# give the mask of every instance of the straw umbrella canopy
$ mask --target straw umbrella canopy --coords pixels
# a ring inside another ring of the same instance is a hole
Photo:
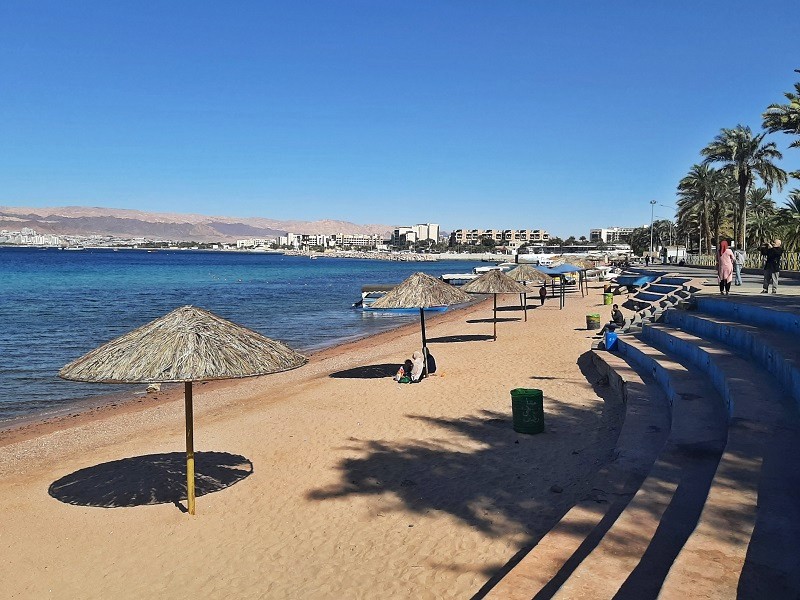
[[[462,288],[465,292],[480,294],[493,294],[493,340],[497,340],[496,326],[497,294],[504,294],[508,293],[521,294],[526,294],[526,288],[522,285],[504,273],[498,270],[494,270],[484,273],[479,277],[465,284]]]
[[[521,264],[507,273],[510,278],[524,285],[526,285],[528,281],[536,281],[541,280],[547,282],[551,277],[539,271],[529,264]],[[527,321],[527,294],[521,294],[520,297],[524,312],[524,320]]]
[[[372,308],[385,309],[418,308],[420,314],[423,354],[425,358],[424,362],[423,373],[427,373],[427,342],[426,338],[424,308],[447,306],[469,302],[473,299],[470,296],[459,289],[443,281],[421,272],[416,272],[372,304]]]
[[[189,514],[195,514],[192,382],[257,376],[294,369],[306,363],[308,359],[282,344],[197,307],[184,306],[109,342],[66,365],[58,372],[61,378],[74,381],[105,383],[183,382],[185,390],[187,471],[187,505]]]

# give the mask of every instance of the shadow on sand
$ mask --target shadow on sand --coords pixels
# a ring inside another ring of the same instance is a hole
[[[179,502],[186,499],[186,457],[184,453],[175,452],[131,457],[105,463],[82,469],[61,478],[51,484],[48,490],[49,495],[62,502],[73,505],[111,508],[173,503],[183,509]],[[252,462],[243,456],[221,452],[195,452],[196,496],[201,496],[222,490],[233,485],[252,474],[253,470]]]
[[[479,319],[470,319],[465,321],[470,324],[479,323],[489,323],[498,322],[496,323],[506,322],[521,321],[522,319],[518,317],[499,317],[495,319],[491,318]]]
[[[378,364],[361,366],[332,373],[328,376],[332,378],[357,379],[374,379],[392,377],[396,374],[402,364],[397,363],[385,364]]]
[[[427,339],[428,343],[455,343],[492,340],[494,338],[490,335],[480,334],[464,334],[462,335],[443,336]]]

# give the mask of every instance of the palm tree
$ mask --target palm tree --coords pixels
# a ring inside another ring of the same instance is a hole
[[[769,190],[760,186],[759,188],[751,188],[747,196],[747,204],[748,214],[754,216],[774,215],[775,211],[775,203],[769,195]]]
[[[700,152],[706,157],[704,163],[723,163],[722,170],[728,172],[735,180],[738,187],[738,226],[735,232],[737,247],[745,248],[746,214],[746,195],[756,178],[760,178],[766,187],[771,190],[774,185],[779,191],[787,181],[787,173],[772,162],[782,158],[774,142],[764,142],[765,133],[754,135],[749,127],[738,125],[733,129],[722,129],[712,142]]]
[[[696,215],[701,227],[700,234],[701,238],[706,240],[707,248],[711,239],[710,216],[710,199],[713,190],[720,178],[719,171],[704,164],[695,164],[684,178],[679,182],[678,187],[677,216],[680,225],[692,215]]]
[[[772,133],[781,131],[785,133],[800,136],[800,82],[794,84],[796,93],[788,92],[784,94],[789,104],[771,104],[763,114],[763,128]],[[791,143],[789,147],[800,148],[800,137]]]
[[[737,196],[737,185],[734,179],[726,172],[720,171],[719,176],[711,190],[709,198],[709,220],[712,231],[712,238],[715,248],[719,248],[720,242],[723,237],[730,237],[731,231],[730,224],[735,211]]]
[[[787,251],[800,251],[800,189],[795,189],[790,192],[785,207],[780,210],[781,226],[784,245]]]

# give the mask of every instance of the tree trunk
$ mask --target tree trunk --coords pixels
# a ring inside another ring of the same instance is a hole
[[[709,210],[709,206],[708,201],[704,201],[702,208],[702,214],[701,218],[702,228],[702,234],[706,242],[706,251],[710,254],[711,231]]]
[[[739,184],[739,229],[737,233],[736,242],[737,248],[745,249],[746,225],[746,193],[749,186],[749,177],[740,177],[738,182]]]

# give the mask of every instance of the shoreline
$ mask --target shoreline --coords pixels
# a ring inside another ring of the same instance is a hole
[[[622,402],[601,385],[587,358],[591,332],[584,330],[585,314],[602,306],[598,286],[591,286],[589,297],[571,294],[563,311],[552,298],[544,307],[530,308],[524,322],[515,295],[500,297],[496,341],[492,341],[491,299],[427,319],[428,340],[437,359],[439,372],[417,384],[397,384],[390,378],[397,366],[421,344],[418,321],[315,353],[304,367],[268,376],[197,384],[195,395],[195,447],[200,486],[220,484],[199,493],[196,517],[179,510],[185,487],[184,404],[179,390],[56,423],[30,427],[17,442],[0,446],[0,504],[6,517],[0,559],[10,572],[3,585],[10,596],[90,599],[198,596],[209,598],[469,598],[522,549],[535,544],[591,487],[594,473],[611,459],[622,413]],[[545,431],[534,436],[512,431],[510,389],[540,387],[545,396]],[[180,567],[171,557],[182,555]]]
[[[160,392],[133,391],[134,386],[142,387],[146,384],[131,384],[132,391],[76,399],[74,403],[61,407],[52,413],[27,415],[0,424],[0,448],[51,433],[105,419],[114,415],[141,411],[167,403],[183,400],[183,386],[179,384],[164,384]],[[379,345],[387,338],[403,335],[420,327],[418,321],[394,326],[382,331],[360,335],[352,338],[340,340],[331,345],[303,353],[309,358],[308,363],[299,368],[305,368],[316,362],[338,356],[352,347],[368,341]],[[446,320],[448,316],[458,314],[488,302],[487,298],[443,312],[426,316],[426,325],[431,326]],[[269,378],[271,374],[258,377],[197,382],[196,385],[210,385],[213,390],[236,386],[242,381]]]

